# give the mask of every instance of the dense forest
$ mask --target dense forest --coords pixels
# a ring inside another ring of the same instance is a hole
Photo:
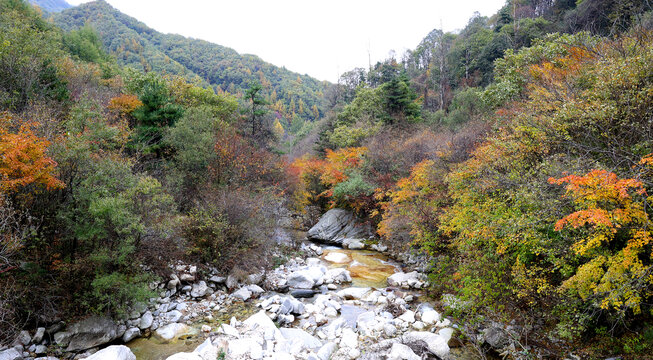
[[[337,84],[322,83],[209,42],[158,33],[99,0],[46,16],[23,0],[0,0],[0,335],[0,346],[9,344],[19,331],[91,314],[123,315],[135,304],[150,299],[154,292],[147,286],[178,260],[242,277],[256,268],[273,267],[292,251],[271,242],[280,213],[290,211],[310,219],[331,208],[347,208],[373,226],[377,239],[397,253],[412,252],[428,255],[429,297],[454,294],[466,305],[449,313],[460,325],[461,338],[473,343],[475,329],[488,321],[513,324],[516,331],[506,358],[564,358],[572,352],[583,359],[649,359],[653,350],[653,227],[649,213],[653,178],[653,7],[646,0],[509,0],[493,17],[474,16],[460,32],[431,31],[414,50],[343,74]]]
[[[257,82],[262,85],[261,94],[264,100],[270,104],[272,121],[278,121],[287,130],[290,140],[303,126],[306,133],[314,121],[319,120],[324,114],[326,109],[323,98],[329,84],[315,79],[307,75],[301,75],[268,63],[254,55],[242,55],[231,49],[202,40],[186,38],[178,35],[159,33],[137,20],[119,12],[104,1],[98,0],[75,7],[52,15],[53,22],[65,30],[77,30],[86,26],[94,29],[100,36],[106,50],[117,59],[118,64],[135,68],[141,71],[155,71],[159,73],[180,76],[193,83],[203,87],[210,87],[218,93],[226,92],[239,97],[246,92],[252,82]]]

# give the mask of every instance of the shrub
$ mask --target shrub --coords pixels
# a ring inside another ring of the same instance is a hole
[[[182,223],[182,234],[189,245],[188,254],[227,272],[236,266],[245,269],[266,267],[268,258],[266,253],[273,235],[275,224],[273,199],[253,192],[233,190],[221,190],[216,192],[205,193],[201,206],[191,211]]]

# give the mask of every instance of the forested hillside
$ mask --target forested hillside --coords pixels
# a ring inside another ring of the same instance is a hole
[[[254,55],[242,55],[231,49],[202,40],[187,38],[172,34],[162,34],[148,27],[143,23],[120,12],[104,1],[98,0],[81,5],[53,15],[53,21],[64,30],[74,30],[88,25],[98,32],[108,52],[115,57],[120,65],[133,67],[142,71],[149,71],[182,76],[189,81],[211,86],[218,93],[225,92],[238,96],[242,95],[254,80],[262,85],[261,93],[266,101],[271,105],[275,116],[285,128],[289,129],[292,121],[301,122],[318,120],[326,111],[323,96],[329,84],[317,80],[307,75],[301,75],[268,63]]]

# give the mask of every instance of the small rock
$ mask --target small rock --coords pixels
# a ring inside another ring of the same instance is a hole
[[[331,342],[329,342],[325,344],[318,350],[317,355],[317,357],[321,360],[328,360],[330,359],[332,354],[336,351],[337,347],[336,343]]]
[[[389,338],[395,336],[397,332],[397,328],[393,325],[389,323],[385,323],[387,324],[384,324],[383,329],[385,336]]]
[[[405,345],[398,343],[393,343],[390,353],[387,358],[389,360],[421,360],[421,357],[414,353],[411,348]]]
[[[231,298],[232,297],[241,301],[247,301],[252,296],[252,292],[251,292],[246,288],[241,288],[235,292],[231,294]]]
[[[133,339],[140,336],[141,332],[139,328],[135,327],[126,330],[122,337],[122,342],[127,343]]]
[[[509,339],[507,332],[501,328],[494,326],[489,328],[488,328],[483,331],[484,338],[486,343],[495,349],[500,349],[508,345]]]
[[[182,282],[189,283],[193,283],[195,280],[195,276],[192,275],[187,273],[184,273],[179,276],[179,280]]]
[[[351,259],[347,254],[335,251],[331,251],[323,258],[326,260],[333,263],[346,263],[351,262]]]
[[[19,344],[24,346],[28,345],[31,341],[32,340],[30,334],[27,330],[22,330],[24,331],[20,331],[20,332],[14,341],[14,344]]]
[[[208,281],[217,284],[224,284],[226,281],[226,277],[217,276],[213,276],[209,278]]]
[[[35,348],[34,353],[38,355],[46,354],[47,352],[47,346],[43,345],[37,345]]]
[[[172,310],[164,314],[163,315],[167,322],[172,323],[178,322],[182,317],[183,315],[180,311],[176,310]]]
[[[153,316],[151,312],[150,311],[146,311],[140,319],[138,327],[142,330],[143,330],[147,329],[151,327],[153,322]]]
[[[434,324],[439,321],[440,321],[441,317],[439,313],[437,311],[433,310],[427,310],[421,313],[421,321],[428,325],[430,325]]]
[[[8,349],[3,351],[0,351],[0,359],[3,360],[22,360],[23,358],[21,353],[14,348],[13,348]]]
[[[166,288],[170,290],[175,289],[176,289],[179,284],[180,286],[180,279],[176,278],[178,279],[173,279],[167,282]]]
[[[419,321],[415,321],[412,325],[413,328],[419,331],[424,330],[426,326],[423,322]]]
[[[230,275],[227,276],[226,283],[227,288],[231,290],[232,289],[236,288],[238,285],[238,281],[236,277],[230,274]]]
[[[61,331],[54,334],[54,340],[56,344],[62,347],[67,347],[71,339],[72,335],[71,333],[63,331]]]
[[[398,317],[403,321],[408,323],[412,323],[415,322],[415,313],[412,311],[409,310],[400,316]]]
[[[155,332],[156,336],[164,340],[171,340],[184,334],[188,332],[189,328],[185,324],[175,323],[170,324],[157,329]]]
[[[33,338],[32,337],[32,342],[36,344],[40,344],[42,341],[44,337],[45,333],[45,329],[44,327],[40,327],[38,328],[37,328],[36,332]]]
[[[200,298],[205,296],[209,290],[209,288],[206,283],[207,282],[201,281],[192,285],[191,296],[195,298]]]
[[[358,345],[358,337],[356,333],[352,330],[348,328],[346,328],[342,330],[342,337],[340,341],[340,346],[343,347],[356,348]]]
[[[296,298],[309,298],[313,297],[316,293],[316,291],[308,289],[294,289],[290,291],[290,295]]]

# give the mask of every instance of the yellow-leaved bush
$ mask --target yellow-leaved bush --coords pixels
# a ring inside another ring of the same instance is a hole
[[[550,179],[551,184],[566,184],[566,195],[571,197],[578,210],[566,216],[555,224],[556,231],[569,231],[577,240],[571,248],[583,261],[574,275],[562,283],[562,288],[571,291],[583,299],[596,298],[602,309],[631,310],[636,314],[641,311],[640,305],[650,297],[653,278],[651,261],[653,257],[652,236],[653,227],[646,206],[646,191],[642,181],[635,179],[620,179],[616,174],[602,170],[594,170],[583,176],[570,175],[559,179]]]

